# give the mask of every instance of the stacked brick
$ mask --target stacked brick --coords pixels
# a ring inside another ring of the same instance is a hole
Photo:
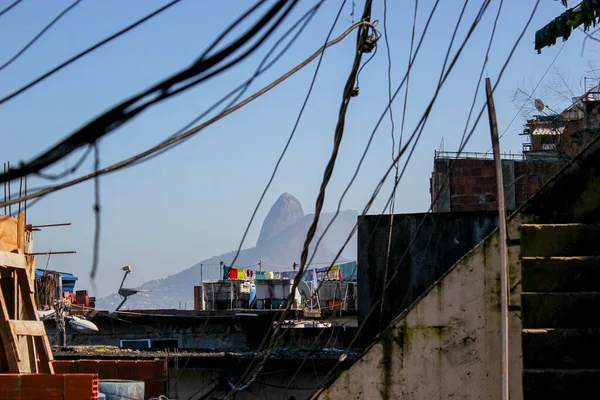
[[[161,395],[166,395],[167,373],[167,360],[54,360],[54,366],[56,373],[97,374],[100,380],[110,379],[145,381],[145,398],[147,399],[159,397]]]
[[[493,210],[497,209],[496,186],[496,174],[493,160],[460,159],[455,161],[450,172],[450,189],[451,211],[474,211]]]
[[[0,398],[4,400],[95,400],[98,398],[98,374],[85,374],[57,373],[55,374],[0,374]]]
[[[450,161],[448,174],[450,210],[453,212],[498,210],[497,198],[496,172],[493,160],[481,159],[459,159]],[[505,170],[504,182],[507,208],[515,209],[523,204],[561,169],[563,163],[559,162],[539,161],[513,161],[514,168]],[[432,200],[436,198],[435,187],[435,182],[432,178],[431,188],[432,192]],[[506,175],[508,170],[511,175]],[[438,172],[434,170],[434,176]]]

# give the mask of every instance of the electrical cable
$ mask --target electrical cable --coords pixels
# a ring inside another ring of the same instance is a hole
[[[318,56],[327,48],[338,43],[350,34],[354,30],[366,24],[360,22],[353,25],[335,39],[333,39],[287,73],[239,103],[207,121],[177,136],[163,142],[141,153],[107,167],[101,169],[97,172],[91,173],[60,184],[55,185],[27,195],[1,202],[0,206],[15,204],[21,201],[34,199],[75,185],[88,180],[92,179],[97,175],[102,175],[116,171],[130,164],[186,138],[195,134],[204,128],[212,124],[234,112],[267,92],[306,66]]]
[[[0,17],[1,17],[6,13],[12,9],[14,7],[19,4],[22,0],[17,0],[11,4],[1,11],[0,12]]]
[[[0,72],[16,60],[30,47],[47,31],[57,22],[65,15],[76,6],[81,3],[82,0],[77,0],[67,7],[60,13],[35,36],[27,44],[8,60],[0,66]],[[8,9],[12,8],[17,3],[13,3]]]
[[[343,135],[346,112],[355,86],[357,72],[359,70],[366,43],[369,38],[368,33],[370,32],[365,28],[361,28],[358,33],[356,51],[352,69],[349,75],[345,86],[337,124],[335,131],[334,146],[328,163],[326,167],[316,202],[314,218],[308,230],[301,255],[299,270],[292,285],[290,297],[284,310],[281,315],[273,333],[266,354],[251,373],[245,374],[249,379],[244,378],[235,385],[230,381],[228,382],[231,389],[236,392],[242,391],[248,388],[250,384],[254,381],[275,349],[281,328],[283,322],[292,305],[291,300],[296,289],[303,274],[307,259],[309,246],[315,234],[320,214],[324,203],[325,191],[331,177]],[[366,0],[363,15],[361,21],[370,21],[371,13],[372,0]]]
[[[567,42],[564,42],[555,56],[536,85],[531,93],[521,106],[517,112],[513,117],[503,132],[499,137],[500,140],[512,125],[515,120],[520,114],[523,109],[527,103],[532,97],[535,92],[542,82],[547,74],[550,70],[566,45]],[[491,146],[484,154],[488,154],[492,150]]]
[[[535,5],[526,24],[511,50],[499,74],[496,82],[494,86],[494,90],[497,88],[506,69],[518,45],[522,39],[534,16],[539,4],[540,0],[537,0]],[[466,145],[471,137],[486,107],[485,104],[481,109],[475,122],[461,149],[459,149],[459,155]],[[365,325],[363,321],[356,334],[355,338],[347,348],[349,350],[354,343],[360,332]],[[366,321],[368,318],[379,302],[379,301],[372,306],[365,319]],[[325,379],[328,381],[336,368],[335,366]],[[385,291],[389,285],[389,281],[384,288]],[[384,175],[384,179],[390,171],[388,168],[388,172]],[[439,198],[439,193],[435,200],[436,202]],[[374,193],[375,197],[376,193]],[[431,209],[433,207],[433,203]]]
[[[186,131],[203,118],[236,93],[238,93],[233,100],[230,101],[223,111],[227,110],[235,104],[248,89],[251,85],[255,78],[261,75],[273,66],[289,49],[307,26],[325,0],[321,0],[306,13],[283,35],[282,35],[263,59],[253,75],[253,76],[227,94],[221,99],[169,137],[169,139],[177,136]],[[283,41],[303,20],[304,22],[298,31],[277,56],[274,57],[272,61],[265,65],[270,56]],[[132,164],[132,166],[148,161],[181,144],[188,140],[188,137],[143,159]]]
[[[238,257],[251,226],[264,198],[274,179],[281,163],[292,141],[300,122],[313,90],[324,55],[324,51],[321,52],[308,90],[291,132],[281,153],[274,167],[270,177],[254,209],[243,235],[231,265],[233,267]],[[341,5],[327,36],[323,48],[327,45],[335,27],[336,26],[346,1],[344,0]]]
[[[27,163],[0,175],[0,184],[18,178],[37,172],[61,159],[78,148],[95,142],[105,136],[153,105],[179,93],[232,67],[247,57],[266,40],[281,23],[297,3],[296,0],[289,2],[277,2],[250,28],[236,40],[209,58],[201,58],[184,70],[154,85],[148,89],[122,102],[88,123],[55,146]],[[216,66],[242,47],[267,26],[279,14],[281,14],[259,39],[240,55],[221,67]],[[239,18],[244,19],[258,6],[256,5]],[[196,79],[186,84],[185,82],[196,77]],[[234,25],[225,31],[232,30]],[[184,86],[175,87],[180,84]]]
[[[388,245],[386,255],[386,265],[384,271],[384,282],[387,278],[389,258],[391,253],[391,245],[393,234],[393,223],[394,219],[396,194],[399,178],[399,162],[394,165],[395,170],[395,174],[393,190],[393,196],[390,208],[390,221],[388,231]],[[392,93],[391,70],[391,61],[388,41],[386,32],[386,45],[388,48],[388,103],[390,104],[389,111],[392,134],[392,160],[395,155],[394,126],[394,122],[392,110]],[[398,151],[401,149],[404,130],[408,98],[410,78],[410,68],[407,68],[406,84],[401,125],[401,131],[399,140]],[[411,39],[408,61],[410,67],[412,56],[416,26],[416,21],[418,13],[418,0],[415,0]],[[384,26],[385,24],[387,9],[387,0],[384,0]],[[442,70],[442,74],[444,69],[450,49],[450,45]],[[380,314],[383,314],[383,299]],[[455,28],[457,29],[460,23],[460,19]]]
[[[9,100],[10,100],[26,91],[37,84],[79,59],[117,38],[137,27],[181,1],[182,0],[174,0],[160,8],[114,34],[88,48],[55,67],[49,71],[18,89],[10,94],[0,99],[0,105]],[[17,3],[23,0],[18,0]]]

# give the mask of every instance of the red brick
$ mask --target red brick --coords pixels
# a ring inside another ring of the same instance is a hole
[[[72,368],[72,372],[88,374],[99,374],[99,360],[79,360],[74,363],[76,368]]]
[[[65,382],[65,375],[59,374],[23,374],[21,377],[21,387],[20,394],[22,400],[39,400],[44,399],[61,400],[64,398]]]
[[[65,377],[65,399],[97,399],[98,393],[98,374],[66,374]]]
[[[99,379],[118,379],[119,375],[118,371],[117,362],[116,360],[101,360],[99,363]]]
[[[137,360],[137,365],[136,369],[137,369],[136,379],[145,381],[148,380],[156,379],[156,363],[152,360]]]
[[[145,397],[148,398],[158,397],[161,395],[166,395],[166,382],[164,381],[146,381],[145,384]]]
[[[120,360],[117,365],[118,365],[118,375],[119,375],[118,379],[127,380],[136,380],[136,361]]]
[[[0,392],[2,395],[2,399],[11,400],[19,400],[20,384],[20,378],[19,374],[0,374]]]
[[[156,377],[159,379],[167,379],[168,375],[168,367],[167,360],[163,359],[161,360],[156,360],[157,372]]]
[[[72,373],[73,362],[69,360],[53,360],[53,365],[55,373],[60,374]]]

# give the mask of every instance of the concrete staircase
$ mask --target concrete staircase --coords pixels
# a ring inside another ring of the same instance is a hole
[[[594,224],[529,224],[521,226],[522,302],[523,400],[534,400],[600,398],[600,225]]]

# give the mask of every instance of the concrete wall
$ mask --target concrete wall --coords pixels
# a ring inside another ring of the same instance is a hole
[[[501,354],[498,243],[497,230],[454,265],[449,271],[374,341],[348,369],[337,375],[313,396],[320,399],[350,398],[447,399],[501,399]],[[600,140],[596,139],[509,218],[508,237],[510,304],[509,320],[510,332],[510,399],[523,399],[522,387],[521,308],[521,276],[519,228],[523,223],[565,223],[597,221],[600,215]]]
[[[497,225],[497,212],[473,212],[469,213],[405,214],[394,216],[392,242],[387,277],[389,288],[385,293],[382,313],[378,302],[381,298],[385,274],[389,228],[389,216],[367,216],[359,218],[358,239],[358,322],[364,326],[357,341],[357,347],[363,347],[367,344],[398,315],[422,294],[458,260],[494,230]]]
[[[393,399],[501,399],[501,350],[499,292],[500,271],[499,262],[498,236],[496,231],[459,261],[402,315],[391,324],[348,370],[344,371],[331,385],[316,394],[315,398],[324,399],[350,398],[355,399],[372,398]],[[511,400],[521,399],[521,324],[518,311],[510,311],[510,362]],[[518,246],[512,246],[509,251],[510,267],[511,304],[516,310],[520,305],[520,267]],[[520,225],[521,219],[511,221],[510,236],[518,235],[516,228]]]

